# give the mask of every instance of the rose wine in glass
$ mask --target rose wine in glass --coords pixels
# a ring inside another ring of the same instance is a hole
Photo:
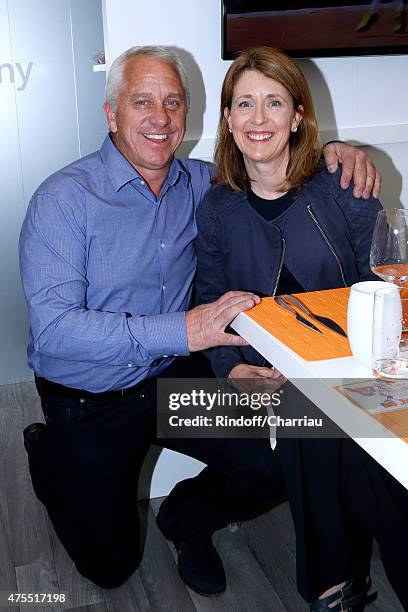
[[[378,213],[372,239],[370,258],[370,265],[372,272],[387,282],[392,282],[400,286],[404,286],[408,281],[408,211],[404,209],[390,209],[388,210],[383,210]]]

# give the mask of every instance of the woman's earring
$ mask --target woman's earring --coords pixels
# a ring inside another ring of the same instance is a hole
[[[229,133],[232,133],[232,130],[229,126],[228,130],[229,128]]]
[[[293,132],[297,132],[297,128],[298,130],[297,126],[294,126],[291,131]]]

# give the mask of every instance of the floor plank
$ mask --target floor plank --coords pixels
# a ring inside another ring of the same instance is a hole
[[[17,593],[17,583],[15,571],[14,567],[10,561],[6,564],[0,564],[0,591],[12,593]],[[15,606],[1,606],[1,612],[15,612],[19,609]],[[3,550],[1,555],[5,556]]]
[[[279,534],[279,535],[286,544],[291,553],[294,555],[296,554],[296,538],[288,502],[285,504],[281,504],[275,507],[268,515],[269,521],[275,533]]]
[[[179,610],[187,612],[193,612],[195,608],[189,593],[178,574],[177,567],[165,540],[157,528],[153,512],[150,510],[148,514],[148,523],[143,561],[139,569],[139,574],[151,609],[161,612]]]
[[[32,486],[28,466],[27,456],[23,444],[22,430],[25,425],[39,415],[39,401],[33,383],[23,383],[0,388],[2,396],[2,427],[7,434],[5,442],[6,459],[3,466],[4,487],[7,492],[7,499],[10,521],[10,532],[12,540],[15,565],[21,566],[35,563],[41,556],[51,558],[51,553],[48,534],[46,527],[44,508],[36,498]]]
[[[251,612],[255,610],[262,612],[267,612],[271,610],[278,612],[285,612],[285,608],[275,589],[265,575],[246,544],[239,530],[232,534],[227,528],[214,535],[214,542],[225,566],[228,584],[227,593],[229,592],[234,603],[231,609],[244,612]]]
[[[108,612],[148,612],[152,609],[149,603],[140,574],[140,570],[137,570],[126,583],[119,588],[104,591],[105,599]]]
[[[65,550],[58,538],[50,521],[47,519],[47,525],[56,575],[60,590],[68,594],[68,606],[73,607],[90,606],[105,602],[104,591],[81,575],[77,571],[73,562]]]
[[[276,528],[275,513],[275,509],[266,514],[243,524],[241,531],[248,547],[264,573],[268,578],[287,610],[296,610],[300,612],[307,611],[308,607],[296,590],[296,565],[295,556],[284,539]],[[288,502],[281,510],[286,512],[286,521],[290,526],[291,520]]]
[[[11,539],[9,513],[6,496],[4,494],[0,494],[0,590],[16,590],[16,581],[13,545]],[[0,460],[0,490],[5,492],[4,484],[5,480],[2,471],[3,461]]]
[[[215,534],[214,543],[223,561],[227,577],[228,588],[224,593],[216,597],[203,597],[191,590],[190,595],[198,612],[224,612],[225,610],[248,611],[256,610],[260,612],[271,610],[278,612],[284,612],[285,608],[274,589],[263,573],[241,536],[239,530],[233,534],[227,528]],[[151,500],[151,504],[156,513],[162,500]],[[169,543],[175,562],[177,558],[174,547]]]
[[[36,562],[26,565],[16,567],[17,589],[18,593],[61,593],[59,586],[54,565],[53,560],[42,556]],[[32,610],[38,612],[61,612],[66,608],[65,604],[56,603],[56,604],[44,606],[22,606],[24,611]]]
[[[92,604],[88,606],[84,606],[66,609],[68,610],[65,612],[107,612],[107,607],[105,602],[99,602],[101,603]]]

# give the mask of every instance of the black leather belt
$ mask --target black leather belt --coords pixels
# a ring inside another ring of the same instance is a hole
[[[47,380],[47,379],[35,376],[35,382],[40,396],[42,392],[49,393],[56,396],[75,399],[78,398],[114,398],[127,397],[137,392],[141,392],[148,386],[154,384],[156,378],[145,380],[131,387],[117,390],[112,390],[96,393],[84,390],[69,387]]]

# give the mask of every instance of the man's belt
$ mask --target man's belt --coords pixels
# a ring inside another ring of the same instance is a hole
[[[156,382],[156,378],[146,379],[131,387],[123,389],[112,390],[96,393],[80,389],[68,387],[61,384],[50,381],[44,378],[35,376],[35,381],[37,389],[40,395],[42,392],[49,393],[58,397],[77,399],[84,398],[92,398],[96,399],[101,398],[121,398],[129,396],[137,392],[140,393],[140,392]]]

